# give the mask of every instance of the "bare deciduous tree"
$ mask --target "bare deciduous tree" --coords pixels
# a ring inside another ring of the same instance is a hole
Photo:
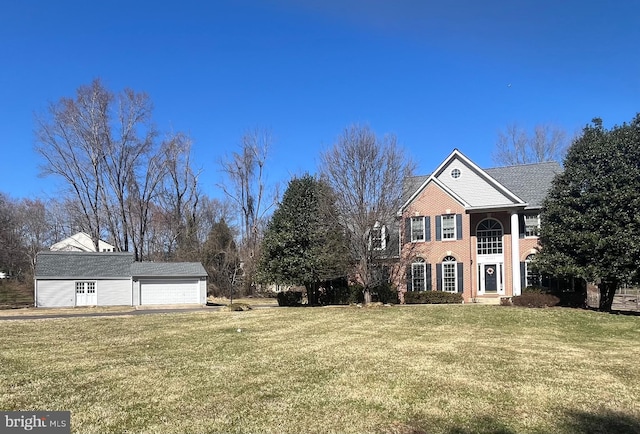
[[[227,182],[219,185],[240,213],[240,233],[241,241],[240,252],[243,265],[245,291],[251,292],[254,284],[255,266],[257,260],[261,234],[267,214],[277,202],[278,193],[277,186],[270,188],[266,183],[265,165],[269,154],[269,149],[272,144],[272,137],[269,130],[257,128],[244,134],[241,140],[239,152],[235,152],[219,164]]]
[[[91,235],[96,250],[100,239],[106,232],[117,250],[134,252],[136,259],[141,259],[145,253],[145,240],[149,222],[151,205],[157,198],[161,184],[171,169],[188,149],[184,144],[189,142],[185,136],[178,134],[161,142],[152,121],[152,103],[147,95],[127,89],[117,94],[111,92],[103,86],[100,80],[95,80],[89,85],[78,88],[75,99],[63,98],[57,103],[50,105],[47,113],[37,118],[37,152],[44,158],[43,173],[62,177],[74,198],[74,204],[81,212],[83,229]]]
[[[532,134],[529,134],[526,129],[514,123],[507,126],[504,131],[499,131],[494,153],[492,156],[494,163],[502,165],[513,165],[535,163],[549,161],[556,161],[561,162],[565,155],[570,141],[565,131],[557,126],[546,124],[539,124],[534,127]]]
[[[397,143],[396,137],[388,134],[381,139],[367,126],[353,125],[346,128],[333,147],[321,155],[321,174],[335,192],[340,222],[346,232],[352,257],[357,263],[355,272],[357,279],[365,288],[365,302],[370,302],[370,290],[380,283],[379,262],[385,252],[372,248],[371,230],[380,225],[393,225],[395,216],[402,203],[404,180],[413,173],[414,165]]]

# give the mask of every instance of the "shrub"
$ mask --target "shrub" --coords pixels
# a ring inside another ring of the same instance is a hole
[[[555,306],[559,303],[560,299],[554,295],[543,293],[524,293],[519,296],[514,296],[512,299],[512,303],[514,306],[529,307],[538,308]]]
[[[319,298],[319,304],[324,305],[342,305],[362,303],[364,299],[363,294],[363,287],[359,285],[349,285],[345,283],[344,284],[330,285],[322,289]]]
[[[372,301],[376,301],[385,304],[396,304],[399,302],[397,289],[389,283],[387,283],[376,287],[371,290],[372,296]]]
[[[405,292],[404,299],[406,304],[453,304],[462,303],[463,299],[461,293],[452,293],[441,291],[422,291],[418,292]]]
[[[570,291],[565,292],[555,292],[552,294],[559,298],[559,305],[562,306],[576,308],[584,308],[586,304],[586,292]]]
[[[277,296],[278,306],[300,306],[302,303],[302,292],[288,291],[279,292]]]
[[[548,292],[545,288],[532,286],[528,286],[522,290],[522,294],[531,293],[543,294]]]

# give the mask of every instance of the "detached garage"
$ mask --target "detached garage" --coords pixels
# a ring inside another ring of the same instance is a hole
[[[134,298],[140,299],[140,305],[187,304],[206,304],[207,273],[201,263],[164,263],[138,262],[131,265],[134,291]]]
[[[134,262],[133,254],[108,252],[97,253],[81,252],[40,252],[36,258],[35,289],[35,307],[111,306],[116,305],[206,305],[207,275],[201,263]]]

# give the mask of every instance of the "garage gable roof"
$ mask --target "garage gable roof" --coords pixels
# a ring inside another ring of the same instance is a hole
[[[103,252],[99,253],[87,252],[45,251],[38,253],[36,261],[35,272],[35,278],[102,278],[129,279],[131,276],[131,265],[134,261],[134,257],[132,253],[121,253]]]
[[[133,277],[206,277],[207,273],[201,263],[195,262],[178,262],[174,263],[164,262],[136,262],[131,265],[131,273]]]

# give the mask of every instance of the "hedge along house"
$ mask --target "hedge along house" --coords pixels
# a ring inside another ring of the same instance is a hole
[[[34,287],[35,307],[111,306],[122,305],[136,306],[147,305],[191,304],[206,305],[207,281],[207,274],[201,263],[170,263],[134,262],[134,256],[130,253],[108,252],[95,253],[87,252],[41,252],[37,254]]]
[[[418,291],[437,290],[461,293],[466,302],[497,302],[500,297],[519,295],[523,287],[539,284],[538,277],[530,271],[528,264],[537,251],[541,207],[553,179],[562,169],[557,162],[549,162],[496,168],[483,170],[460,152],[455,149],[430,176],[412,177],[408,182],[408,194],[405,202],[398,212],[400,220],[400,251],[404,282],[397,282],[401,297],[405,291]]]

